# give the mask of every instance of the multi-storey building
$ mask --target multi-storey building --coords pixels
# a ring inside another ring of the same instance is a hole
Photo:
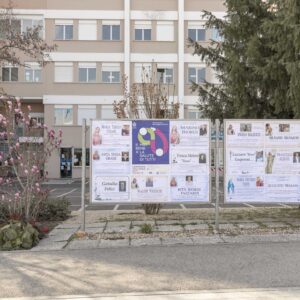
[[[115,118],[112,105],[113,101],[122,99],[122,74],[128,75],[128,84],[141,81],[141,71],[143,67],[155,68],[163,83],[174,85],[174,97],[180,104],[180,118],[192,119],[200,117],[196,105],[199,97],[191,92],[191,82],[216,81],[213,73],[198,56],[192,56],[192,49],[187,47],[188,36],[206,45],[212,37],[218,39],[218,33],[215,29],[208,30],[204,29],[203,10],[209,10],[221,18],[224,14],[223,0],[115,0],[111,1],[97,0],[40,0],[30,1],[14,0],[14,11],[21,31],[31,26],[42,24],[44,29],[42,34],[49,45],[57,44],[57,50],[50,54],[52,61],[42,69],[34,61],[26,61],[26,67],[2,66],[2,85],[7,92],[22,98],[24,103],[30,103],[32,107],[31,116],[39,122],[44,122],[50,127],[63,129],[63,142],[61,148],[51,158],[46,168],[50,178],[70,177],[76,178],[81,176],[81,124],[83,118],[111,119]],[[0,0],[2,4],[8,2]]]

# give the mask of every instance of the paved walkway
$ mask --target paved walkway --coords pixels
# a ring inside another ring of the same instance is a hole
[[[139,221],[100,222],[86,225],[85,233],[80,231],[80,225],[68,224],[60,224],[51,232],[48,237],[40,241],[39,245],[30,251],[34,251],[68,250],[125,247],[154,246],[166,246],[182,244],[187,245],[216,244],[241,243],[280,242],[300,241],[300,234],[299,227],[282,222],[245,222],[220,224],[220,231],[217,235],[213,224],[202,222],[198,220],[168,220],[166,221],[148,221],[147,224],[151,227],[152,233],[149,234],[141,233],[141,229],[145,222]]]
[[[227,290],[205,291],[198,292],[194,291],[190,291],[173,293],[166,292],[146,293],[140,293],[105,295],[87,295],[47,297],[5,298],[0,298],[2,300],[220,300],[282,300],[280,299],[297,300],[300,298],[300,288],[279,288],[277,289],[247,289]]]

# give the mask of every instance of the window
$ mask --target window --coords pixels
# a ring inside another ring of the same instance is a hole
[[[32,63],[34,62],[28,63],[29,62],[25,63],[25,81],[28,82],[41,82],[41,68],[39,64],[37,63]]]
[[[172,21],[158,21],[157,24],[157,32],[156,37],[157,41],[174,41],[174,22]]]
[[[71,20],[56,20],[55,23],[55,39],[58,40],[73,40],[73,21]]]
[[[9,38],[8,34],[11,32],[14,34],[20,34],[21,32],[21,20],[15,19],[11,20],[7,19],[1,19],[0,22],[0,39],[4,40],[5,39]]]
[[[6,81],[13,82],[18,81],[18,68],[10,65],[3,67],[2,68],[2,81]]]
[[[73,82],[73,63],[55,63],[55,82]]]
[[[82,125],[82,120],[85,119],[86,119],[87,126],[88,125],[90,125],[90,120],[92,119],[96,119],[96,106],[94,105],[79,105],[78,108],[78,125]]]
[[[189,22],[188,25],[188,37],[194,41],[205,41],[206,39],[206,30],[203,24],[204,23],[198,22]]]
[[[44,113],[40,113],[30,112],[30,127],[36,127],[44,125]]]
[[[82,149],[80,148],[76,148],[74,149],[73,162],[73,166],[76,167],[81,167],[82,165]],[[86,166],[90,166],[90,149],[86,149]]]
[[[173,82],[173,65],[171,64],[158,64],[157,67],[157,79],[158,83],[168,84],[172,84]]]
[[[80,20],[79,23],[79,31],[78,29],[79,40],[97,40],[97,21],[89,20]]]
[[[188,83],[190,83],[194,82],[198,84],[200,83],[204,83],[206,79],[206,68],[203,66],[198,66],[189,65],[188,70]]]
[[[43,25],[43,20],[39,19],[22,19],[21,22],[21,32],[26,35],[27,31],[31,31],[38,27],[40,27],[39,30],[39,34],[41,38],[43,34],[43,29],[42,31]]]
[[[136,21],[135,24],[135,40],[140,41],[150,41],[151,39],[151,34],[152,28],[151,21]]]
[[[117,117],[115,113],[114,114],[113,106],[111,105],[102,105],[101,108],[101,119],[117,119]]]
[[[102,40],[120,40],[120,21],[102,21]]]
[[[72,106],[65,105],[56,105],[54,109],[55,123],[53,124],[58,125],[72,125],[73,123],[73,110]]]
[[[151,79],[152,73],[151,75],[152,69],[151,64],[144,64],[136,63],[135,66],[135,82],[138,83],[148,83],[152,80]]]
[[[103,63],[102,66],[102,82],[105,83],[119,83],[120,81],[120,64],[116,63]]]
[[[222,41],[222,36],[220,34],[219,30],[215,28],[212,28],[211,31],[211,36],[212,40],[218,41]]]
[[[96,82],[96,63],[79,63],[79,82]]]

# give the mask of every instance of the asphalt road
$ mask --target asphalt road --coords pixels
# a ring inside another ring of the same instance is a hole
[[[62,198],[64,197],[68,199],[71,205],[71,210],[79,210],[81,207],[81,182],[78,180],[56,180],[49,184],[44,185],[49,189],[50,193],[50,197],[57,198]],[[283,203],[251,203],[223,204],[223,192],[221,189],[220,194],[220,206],[223,207],[296,207],[300,204],[289,204],[287,205]],[[136,209],[140,209],[141,205],[131,204],[133,205],[126,204],[122,204],[118,205],[114,204],[99,204],[96,206],[88,205],[87,209],[90,210],[96,209],[107,210],[121,210]],[[214,203],[201,203],[189,204],[183,203],[181,204],[164,204],[163,208],[170,209],[175,209],[198,208],[210,208],[214,207]],[[86,182],[86,201],[88,204],[89,194],[89,179]],[[216,198],[215,197],[215,189],[212,185],[212,199]]]
[[[299,242],[292,242],[288,243],[238,244],[218,245],[184,246],[121,248],[86,250],[39,252],[12,252],[0,253],[0,298],[3,297],[72,295],[139,292],[201,290],[255,288],[300,287],[300,259]]]

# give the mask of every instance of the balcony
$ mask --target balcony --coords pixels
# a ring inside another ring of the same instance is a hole
[[[18,127],[17,130],[17,135],[20,143],[35,143],[42,144],[44,141],[44,129],[42,128],[38,128],[32,127],[28,129],[25,130],[24,128],[20,127]]]

